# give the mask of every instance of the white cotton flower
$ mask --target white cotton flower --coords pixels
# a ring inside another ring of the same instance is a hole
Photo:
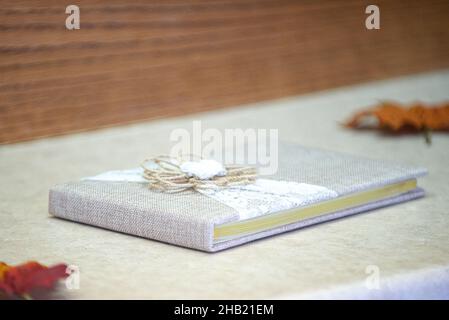
[[[214,160],[201,160],[199,161],[189,161],[185,162],[180,165],[180,170],[185,173],[190,177],[195,177],[201,180],[207,180],[212,178],[216,176],[226,176],[226,170],[222,164]]]

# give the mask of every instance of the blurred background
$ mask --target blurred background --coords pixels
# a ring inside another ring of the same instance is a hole
[[[51,0],[35,1],[5,0],[0,3],[0,143],[9,143],[139,121],[239,105],[357,83],[449,67],[449,0],[371,1],[218,0],[202,1],[193,0],[145,1],[84,1],[68,2]],[[380,30],[367,30],[365,26],[365,7],[375,3],[380,9]],[[67,30],[65,9],[70,3],[80,7],[80,30]]]

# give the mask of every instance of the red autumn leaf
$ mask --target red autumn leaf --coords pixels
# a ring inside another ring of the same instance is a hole
[[[9,266],[0,262],[0,291],[3,291],[7,295],[12,297],[15,296],[25,296],[30,294],[34,289],[51,289],[56,282],[60,279],[67,277],[66,268],[68,267],[64,264],[59,264],[51,267],[50,268],[33,261],[17,266]]]

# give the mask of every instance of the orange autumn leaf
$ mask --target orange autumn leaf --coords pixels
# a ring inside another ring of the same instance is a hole
[[[405,131],[420,132],[427,130],[434,131],[449,131],[449,103],[436,106],[427,106],[423,104],[415,104],[409,107],[390,102],[386,102],[370,109],[362,111],[354,115],[350,120],[345,123],[345,126],[351,128],[372,128],[385,130],[393,132]]]
[[[9,268],[10,267],[6,264],[2,262],[0,262],[0,283],[1,283],[4,277],[4,275]]]
[[[30,294],[34,289],[51,289],[58,280],[67,277],[66,268],[68,267],[64,264],[60,264],[50,267],[42,265],[35,261],[31,261],[17,266],[10,266],[0,261],[0,293],[2,292],[10,297],[19,296],[24,297]]]

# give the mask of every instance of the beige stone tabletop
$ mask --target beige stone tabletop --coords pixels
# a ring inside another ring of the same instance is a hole
[[[79,267],[79,289],[68,290],[62,283],[54,298],[147,298],[151,299],[182,298],[248,298],[371,297],[449,297],[449,135],[434,133],[432,146],[426,145],[421,135],[406,135],[393,138],[373,132],[356,132],[344,129],[338,124],[359,108],[372,105],[383,99],[393,99],[405,103],[419,100],[435,103],[449,100],[449,70],[371,83],[230,109],[161,120],[16,144],[0,146],[0,260],[12,265],[33,259],[48,264],[63,262]],[[48,213],[48,190],[52,185],[93,175],[109,170],[135,167],[148,155],[168,152],[168,134],[175,128],[191,128],[193,120],[201,120],[204,127],[217,128],[279,128],[280,138],[305,145],[427,167],[430,174],[420,182],[428,194],[425,198],[276,236],[214,254],[201,252],[50,217]],[[380,288],[368,286],[372,275],[380,276]]]

